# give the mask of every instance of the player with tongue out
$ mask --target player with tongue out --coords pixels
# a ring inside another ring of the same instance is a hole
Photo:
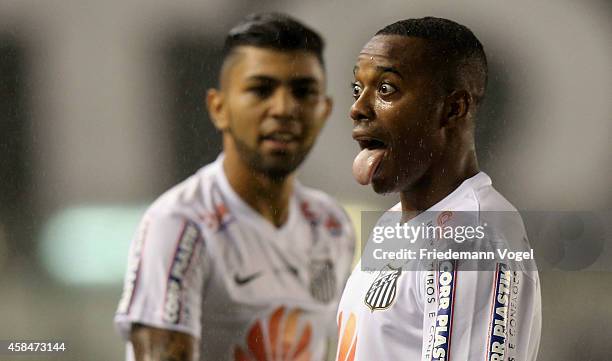
[[[379,35],[370,40],[361,51],[354,69],[355,81],[351,86],[355,101],[350,111],[350,116],[353,120],[353,137],[359,144],[362,150],[356,157],[353,166],[353,172],[357,181],[362,185],[372,184],[374,190],[379,193],[400,192],[403,210],[426,210],[447,195],[462,182],[478,173],[473,133],[475,111],[484,93],[484,85],[486,81],[486,63],[475,59],[463,66],[464,71],[451,77],[446,58],[434,41],[421,38],[396,35]]]
[[[514,207],[492,187],[490,178],[479,170],[475,149],[474,130],[476,112],[484,96],[487,77],[487,61],[482,44],[468,28],[449,20],[429,17],[399,21],[380,30],[363,48],[357,58],[352,86],[354,102],[349,112],[354,125],[352,135],[361,148],[353,163],[353,176],[362,185],[371,184],[376,193],[399,193],[400,201],[391,211],[426,212],[419,219],[441,220],[430,214],[445,214],[450,218],[455,211],[471,211],[485,218],[489,211],[509,211],[513,218],[510,233],[499,232],[500,242],[510,249],[527,244],[522,222]],[[391,263],[377,272],[370,272],[357,265],[345,287],[338,313],[340,341],[336,360],[535,360],[539,345],[541,325],[540,286],[536,269],[509,269],[507,264],[496,263],[491,271],[461,272],[463,263],[438,263],[430,261],[416,271],[402,272]],[[363,257],[372,257],[367,247]]]

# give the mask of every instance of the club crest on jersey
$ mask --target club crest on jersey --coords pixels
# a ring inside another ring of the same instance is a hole
[[[336,281],[335,277],[334,266],[331,260],[313,260],[310,264],[310,273],[311,277],[310,288],[310,292],[313,297],[320,302],[327,303],[332,300],[336,292]]]
[[[511,278],[511,273],[506,264],[497,264],[495,279],[495,289],[493,297],[491,323],[489,331],[489,337],[487,355],[487,361],[500,361],[505,360],[506,343],[508,320],[508,309],[510,300]]]
[[[449,353],[451,345],[451,339],[452,331],[455,289],[457,273],[456,270],[456,263],[453,261],[445,261],[440,263],[437,274],[438,292],[438,301],[435,325],[434,342],[431,361],[445,361],[449,359]]]
[[[389,308],[395,299],[397,291],[397,281],[401,274],[401,269],[394,269],[387,265],[379,274],[368,290],[365,296],[365,304],[370,308],[372,312],[376,310],[383,310]]]
[[[163,321],[171,323],[178,323],[179,321],[183,306],[183,296],[184,280],[192,260],[197,241],[200,239],[200,233],[198,227],[190,222],[186,222],[178,241],[168,277],[163,309]]]

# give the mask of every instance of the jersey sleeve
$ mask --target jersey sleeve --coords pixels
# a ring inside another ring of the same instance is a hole
[[[352,267],[356,256],[355,251],[357,244],[357,239],[355,230],[354,225],[350,218],[343,208],[342,210],[343,217],[343,223],[344,235],[343,242],[341,246],[342,258],[343,259],[342,268],[343,273],[341,277],[341,282],[340,293],[341,293],[352,271]]]
[[[422,361],[463,360],[510,361],[514,360],[535,361],[537,356],[541,325],[541,313],[540,286],[537,272],[515,271],[505,264],[497,263],[495,271],[460,271],[460,265],[455,261],[447,261],[436,265],[435,269],[424,273],[423,286],[435,284],[435,297],[424,295],[425,313],[424,311]]]
[[[128,338],[132,324],[139,323],[159,328],[183,332],[199,338],[201,330],[200,319],[202,290],[205,277],[209,271],[208,262],[206,262],[204,241],[199,226],[185,217],[169,213],[159,214],[149,211],[143,218],[131,243],[128,258],[127,270],[125,276],[123,292],[115,316],[115,325],[124,338]]]
[[[340,236],[338,240],[336,249],[333,257],[337,267],[336,274],[337,283],[336,284],[336,294],[329,310],[325,329],[327,334],[329,350],[336,351],[338,340],[338,332],[337,315],[339,303],[344,289],[352,270],[352,266],[355,254],[355,248],[357,244],[355,230],[352,221],[342,206],[337,205],[338,211],[336,216],[338,220],[338,233]]]

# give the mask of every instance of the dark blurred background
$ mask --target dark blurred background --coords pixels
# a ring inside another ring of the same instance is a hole
[[[215,85],[224,34],[236,21],[252,11],[274,10],[288,12],[316,28],[325,36],[329,91],[335,101],[335,109],[315,148],[299,175],[303,183],[334,193],[359,226],[361,210],[383,210],[398,201],[395,197],[375,195],[370,189],[358,186],[351,176],[351,163],[358,149],[351,139],[348,112],[352,100],[349,87],[355,57],[365,42],[382,26],[403,18],[431,15],[450,18],[470,27],[483,42],[490,62],[489,91],[478,122],[477,139],[481,168],[491,175],[497,188],[521,210],[612,210],[612,22],[612,4],[608,1],[522,1],[507,3],[486,0],[452,1],[222,1],[218,0],[144,1],[0,0],[0,290],[0,340],[25,339],[65,340],[73,351],[55,358],[63,360],[115,360],[123,358],[123,343],[113,329],[112,318],[120,293],[128,244],[145,207],[159,194],[218,156],[220,137],[208,120],[204,104],[205,90]],[[576,272],[548,271],[541,274],[544,323],[539,361],[607,360],[612,352],[611,310],[612,273],[587,269]],[[18,360],[35,360],[44,358],[20,356]]]

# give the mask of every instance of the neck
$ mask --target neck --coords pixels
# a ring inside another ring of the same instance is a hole
[[[289,201],[293,190],[294,176],[292,175],[279,179],[272,179],[264,174],[255,171],[245,164],[236,152],[226,152],[223,164],[224,170],[229,183],[232,188],[238,195],[245,202],[252,208],[277,227],[281,226],[287,221],[289,213]]]
[[[451,162],[439,162],[437,166],[433,166],[407,190],[401,192],[400,196],[403,212],[421,212],[427,210],[453,192],[464,181],[470,178],[479,172],[475,152],[472,151],[457,160],[456,159]]]

